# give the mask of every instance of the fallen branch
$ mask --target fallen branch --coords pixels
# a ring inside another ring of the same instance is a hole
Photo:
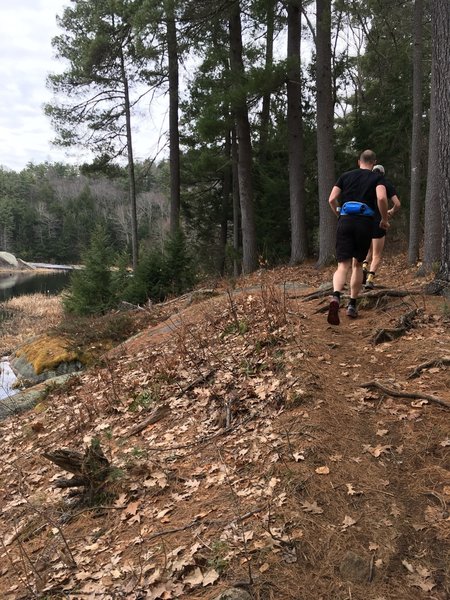
[[[238,523],[243,521],[250,517],[263,511],[265,507],[260,507],[248,512],[243,515],[236,518],[229,522],[226,520],[203,520],[199,518],[194,519],[193,521],[183,526],[176,528],[171,529],[167,529],[163,531],[157,532],[145,538],[147,542],[156,538],[184,531],[193,527],[201,523],[205,525],[222,525],[232,523]]]
[[[143,430],[148,426],[157,422],[164,418],[170,411],[170,408],[168,404],[163,404],[157,408],[145,419],[140,423],[131,428],[131,429],[125,437],[128,438],[135,435]]]
[[[376,380],[361,384],[359,387],[369,389],[377,389],[390,396],[399,398],[418,399],[423,399],[433,403],[437,404],[446,408],[450,410],[450,404],[443,400],[438,397],[429,394],[412,392],[408,392],[395,390],[388,388]]]
[[[440,358],[427,361],[419,365],[409,374],[407,378],[410,379],[418,376],[423,370],[434,367],[441,367],[445,365],[450,365],[450,356],[445,356]]]

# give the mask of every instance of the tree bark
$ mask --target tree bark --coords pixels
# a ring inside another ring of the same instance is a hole
[[[424,274],[428,273],[432,270],[433,266],[440,263],[441,247],[442,224],[440,202],[439,196],[441,187],[440,183],[441,171],[438,159],[438,134],[436,121],[435,92],[436,94],[435,75],[435,67],[432,60],[429,123],[428,162],[425,207],[424,242],[423,263],[420,273]]]
[[[411,173],[410,206],[409,241],[408,260],[409,264],[416,264],[419,258],[420,234],[421,199],[420,194],[421,168],[422,124],[422,47],[423,13],[423,0],[415,0],[414,6],[413,29],[413,110],[412,129],[411,152]]]
[[[232,136],[231,141],[232,145],[231,149],[232,155],[232,185],[233,207],[233,252],[234,256],[233,265],[233,272],[235,277],[239,276],[241,272],[240,249],[240,203],[239,192],[238,169],[238,155],[237,138],[235,128],[233,128],[231,134]]]
[[[442,176],[441,181],[440,197],[442,232],[441,254],[440,267],[435,279],[442,281],[448,286],[450,282],[450,154],[450,42],[450,2],[446,0],[435,0],[431,3],[433,52],[435,82],[436,86],[435,101],[435,115],[438,133],[438,161]]]
[[[307,242],[306,231],[304,173],[304,152],[301,84],[301,61],[300,57],[301,31],[301,0],[295,0],[288,3],[287,9],[288,27],[287,54],[288,61],[287,106],[289,182],[291,229],[291,264],[296,264],[304,261],[307,255]]]
[[[265,163],[267,156],[267,144],[269,133],[271,94],[269,90],[263,93],[262,104],[260,126],[259,155],[261,163]],[[266,41],[265,64],[265,69],[267,73],[270,73],[273,67],[274,28],[275,16],[275,10],[276,0],[267,0],[267,20]]]
[[[317,19],[316,36],[316,82],[317,104],[317,151],[318,173],[319,213],[319,256],[317,266],[321,267],[331,262],[335,256],[336,219],[329,206],[328,198],[335,181],[333,138],[334,112],[333,89],[331,63],[332,59],[331,42],[331,0],[316,0]]]
[[[169,226],[171,235],[175,235],[178,231],[180,226],[180,159],[179,136],[179,77],[177,33],[173,0],[167,0],[166,11],[167,42],[168,54],[169,100],[169,143],[170,165],[170,211]]]
[[[235,116],[238,147],[238,174],[242,230],[243,272],[248,273],[255,271],[258,265],[253,193],[252,166],[252,151],[246,94],[243,88],[245,74],[242,53],[242,39],[240,5],[238,0],[232,5],[229,21],[230,49],[230,63],[235,94],[233,112]]]

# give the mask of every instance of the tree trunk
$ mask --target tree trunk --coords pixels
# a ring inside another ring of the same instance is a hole
[[[233,265],[233,272],[235,277],[239,276],[242,268],[240,258],[240,251],[241,247],[240,242],[240,202],[239,193],[238,170],[238,155],[237,138],[235,129],[233,126],[232,133],[232,184],[233,206],[233,252],[234,256]]]
[[[302,117],[300,60],[301,6],[301,1],[291,1],[287,7],[288,29],[287,51],[288,67],[287,99],[288,151],[289,185],[290,203],[291,231],[291,264],[296,264],[304,261],[307,255],[306,223],[305,214],[304,163],[303,121]]]
[[[131,116],[128,81],[126,76],[124,58],[123,53],[120,53],[122,82],[124,89],[124,100],[126,123],[127,153],[127,165],[129,189],[129,196],[131,211],[131,230],[132,252],[132,263],[133,271],[135,271],[138,265],[139,255],[138,230],[137,221],[136,190],[134,163],[131,127]]]
[[[421,204],[420,191],[421,169],[422,123],[422,51],[423,9],[423,0],[415,0],[414,6],[413,29],[413,42],[414,46],[413,55],[413,108],[411,154],[411,173],[410,206],[409,241],[408,260],[409,264],[416,264],[419,258],[420,236],[420,222]]]
[[[168,62],[169,92],[169,143],[170,165],[170,211],[169,226],[171,235],[175,235],[178,231],[180,226],[180,159],[179,136],[179,76],[177,35],[174,6],[173,0],[167,0],[167,6],[166,22],[167,32]]]
[[[235,95],[233,111],[236,121],[236,127],[238,146],[238,174],[242,227],[243,273],[249,273],[255,270],[258,266],[253,194],[252,167],[252,151],[246,94],[243,88],[244,74],[245,76],[242,54],[242,39],[240,9],[240,5],[237,0],[232,7],[229,22],[230,48],[230,63]]]
[[[420,273],[424,275],[432,270],[433,266],[439,263],[441,252],[442,218],[441,220],[440,200],[439,196],[441,187],[440,181],[441,171],[438,159],[438,135],[436,122],[435,93],[435,67],[432,61],[429,122],[428,164],[425,203],[424,246],[423,257],[423,263]]]
[[[222,172],[222,202],[221,211],[220,234],[220,247],[218,265],[221,276],[223,276],[225,272],[226,254],[226,248],[228,236],[228,220],[230,200],[232,193],[232,171],[231,148],[231,131],[227,130],[225,135],[224,152],[224,159],[225,165]]]
[[[440,198],[442,230],[441,257],[439,270],[435,278],[448,286],[450,282],[450,154],[450,42],[450,4],[448,0],[434,0],[431,4],[432,23],[433,59],[436,89],[435,98],[435,115],[438,133],[438,162],[442,175],[441,179]]]
[[[331,42],[331,0],[316,0],[316,7],[317,14],[316,23],[316,82],[317,104],[317,151],[318,173],[319,215],[319,256],[317,266],[321,267],[329,263],[334,259],[335,251],[336,227],[336,219],[329,206],[328,197],[335,182],[333,136],[334,114],[334,107],[331,63],[332,59]]]
[[[265,163],[267,156],[267,144],[269,132],[270,118],[270,112],[271,94],[269,90],[263,93],[262,104],[260,127],[259,154],[261,163]],[[273,67],[274,26],[275,16],[275,10],[276,0],[267,0],[267,23],[266,42],[265,65],[265,69],[267,73],[270,73]]]

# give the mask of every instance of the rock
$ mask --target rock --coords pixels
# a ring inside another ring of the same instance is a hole
[[[18,378],[24,382],[29,382],[33,385],[54,377],[71,373],[82,370],[83,365],[78,354],[74,351],[69,349],[70,345],[67,339],[57,336],[50,336],[46,334],[26,342],[16,350],[14,358],[10,362],[11,366]]]
[[[340,573],[343,579],[351,581],[355,583],[368,583],[370,580],[370,560],[366,557],[364,557],[351,551],[348,551],[343,558],[339,567]]]
[[[19,414],[37,405],[48,394],[48,390],[60,385],[63,385],[72,376],[69,374],[49,379],[27,390],[20,392],[8,397],[4,398],[0,401],[0,419],[3,419],[14,414]]]
[[[221,593],[218,597],[217,595],[213,600],[252,600],[252,596],[245,590],[241,588],[231,588]]]

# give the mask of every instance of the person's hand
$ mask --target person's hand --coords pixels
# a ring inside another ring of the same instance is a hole
[[[395,213],[393,208],[389,209],[387,212],[388,216],[392,218],[393,217]]]
[[[380,222],[380,223],[379,227],[384,230],[387,230],[389,227],[390,226],[388,220],[383,220],[383,218]]]

